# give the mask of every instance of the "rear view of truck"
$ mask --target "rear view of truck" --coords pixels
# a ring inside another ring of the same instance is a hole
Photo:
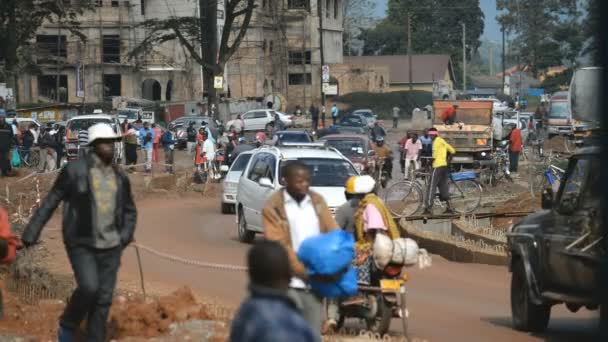
[[[433,126],[437,129],[442,137],[456,149],[456,154],[452,160],[452,164],[471,165],[477,160],[488,159],[491,155],[493,135],[492,122],[493,101],[440,101],[438,100],[433,102],[434,112]],[[445,109],[454,105],[458,105],[454,124],[450,125],[443,124],[441,117]]]

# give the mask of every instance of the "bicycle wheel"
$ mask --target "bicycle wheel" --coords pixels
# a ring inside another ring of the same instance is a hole
[[[458,213],[463,214],[471,213],[479,207],[481,202],[482,190],[480,185],[477,181],[471,180],[459,180],[457,181],[450,181],[449,186],[450,206],[451,204],[452,209]]]
[[[385,193],[385,203],[391,214],[398,218],[401,218],[413,215],[418,212],[423,202],[423,194],[416,182],[409,181],[401,181],[390,186]]]

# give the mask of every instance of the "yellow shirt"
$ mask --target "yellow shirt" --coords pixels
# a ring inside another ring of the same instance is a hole
[[[447,154],[448,152],[452,154],[456,153],[455,149],[442,138],[438,137],[433,141],[432,148],[432,152],[433,162],[432,167],[435,168],[447,166]]]

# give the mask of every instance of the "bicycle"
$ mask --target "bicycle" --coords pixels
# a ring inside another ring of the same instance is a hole
[[[495,186],[504,178],[511,182],[514,182],[510,175],[509,166],[509,155],[505,147],[498,147],[492,160],[480,160],[475,163],[481,168],[480,173],[480,183]]]
[[[404,180],[394,184],[388,188],[384,196],[384,200],[391,214],[398,218],[402,218],[416,214],[423,208],[431,210],[433,208],[425,200],[428,195],[428,191],[432,172],[428,166],[425,171],[415,171],[413,180]],[[449,197],[448,201],[452,209],[457,213],[462,214],[466,214],[474,212],[481,205],[482,187],[476,179],[476,174],[470,170],[465,172],[451,173],[448,180],[449,188]],[[438,194],[433,194],[433,203],[438,196]]]
[[[546,188],[551,188],[555,191],[565,173],[565,170],[555,165],[555,162],[559,160],[559,155],[550,154],[543,162],[540,166],[533,167],[533,169],[529,171],[529,178],[528,183],[531,196],[534,197],[542,192]]]
[[[35,148],[31,148],[27,150],[20,147],[17,149],[19,156],[21,165],[30,168],[37,168],[39,164],[40,160],[39,156],[39,152],[40,151]]]

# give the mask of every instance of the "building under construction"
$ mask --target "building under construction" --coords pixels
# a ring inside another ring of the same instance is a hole
[[[148,19],[165,19],[169,17],[191,16],[198,14],[198,1],[181,0],[96,0],[94,11],[86,12],[79,17],[80,31],[87,39],[82,39],[56,23],[47,22],[37,31],[35,58],[41,73],[19,75],[19,103],[53,102],[88,103],[101,102],[115,96],[146,99],[156,101],[181,101],[202,99],[203,93],[200,67],[176,41],[163,44],[143,56],[129,60],[128,55],[146,36],[145,30],[137,25]],[[260,0],[256,9],[248,32],[240,47],[226,67],[224,97],[273,98],[288,103],[290,108],[307,105],[321,98],[321,56],[319,28],[323,24],[324,64],[342,63],[342,0],[295,0]],[[218,6],[218,29],[223,29],[224,7],[220,2]],[[319,19],[319,7],[323,15]]]

